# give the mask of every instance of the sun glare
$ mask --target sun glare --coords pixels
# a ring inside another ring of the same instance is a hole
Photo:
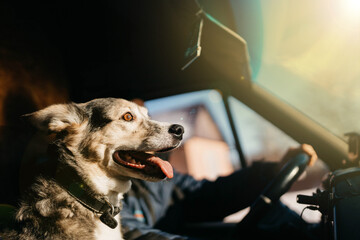
[[[359,22],[360,18],[360,1],[358,0],[341,0],[340,2],[339,0],[341,10],[345,18],[350,21],[354,21]]]

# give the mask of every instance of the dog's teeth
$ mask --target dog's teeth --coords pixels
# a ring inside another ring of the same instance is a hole
[[[124,159],[130,164],[142,165],[141,164],[141,162],[131,156],[131,155],[127,153],[125,154],[124,155]]]

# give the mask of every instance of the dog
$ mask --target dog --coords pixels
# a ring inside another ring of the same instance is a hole
[[[16,228],[0,235],[0,239],[123,239],[120,220],[121,199],[131,186],[131,179],[135,178],[150,181],[158,181],[173,177],[173,169],[169,162],[163,160],[156,156],[155,152],[166,152],[180,146],[184,131],[181,125],[155,121],[150,119],[146,108],[133,102],[118,98],[100,98],[83,103],[55,104],[33,113],[24,116],[41,131],[54,136],[49,148],[49,158],[58,163],[56,174],[52,177],[40,176],[25,195],[16,213]]]

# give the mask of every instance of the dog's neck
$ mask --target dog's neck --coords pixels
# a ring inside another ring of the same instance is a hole
[[[103,171],[98,167],[96,163],[89,163],[89,165],[84,169],[88,170],[82,174],[85,182],[98,194],[104,195],[109,197],[110,201],[119,201],[122,197],[123,194],[129,191],[131,186],[131,182],[129,178],[111,177],[109,176]]]
[[[55,176],[56,182],[61,186],[78,202],[91,211],[100,215],[100,220],[105,224],[111,228],[115,228],[118,224],[114,217],[121,211],[120,203],[123,194],[117,192],[111,191],[108,192],[108,195],[98,194],[91,188],[86,183],[82,178],[71,166],[64,164],[60,164],[59,168]]]
[[[68,169],[65,171],[74,171],[73,175],[77,175],[81,182],[85,184],[91,192],[91,194],[95,195],[106,196],[113,205],[117,205],[122,198],[123,194],[129,191],[131,186],[131,181],[127,178],[112,177],[107,175],[101,168],[97,163],[91,162],[82,162],[80,166],[75,160],[76,156],[61,141],[59,141],[49,145],[48,153],[51,160],[58,163],[56,172],[59,173],[64,172],[61,168],[65,167]]]
[[[131,186],[131,181],[128,179],[120,179],[109,176],[94,162],[82,162],[82,165],[78,165],[78,161],[75,161],[76,156],[60,141],[49,145],[49,156],[53,161],[57,161],[58,163],[57,169],[55,175],[55,181],[59,184],[78,202],[91,211],[101,215],[100,220],[105,224],[112,228],[116,228],[118,224],[114,217],[120,212],[120,205],[123,194],[129,190]]]

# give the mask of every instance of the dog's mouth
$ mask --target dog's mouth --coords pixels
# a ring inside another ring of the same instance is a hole
[[[173,169],[171,165],[168,161],[163,160],[153,154],[149,153],[134,151],[116,151],[113,155],[114,161],[118,164],[128,168],[140,171],[145,174],[149,176],[161,179],[168,178],[173,178]]]

